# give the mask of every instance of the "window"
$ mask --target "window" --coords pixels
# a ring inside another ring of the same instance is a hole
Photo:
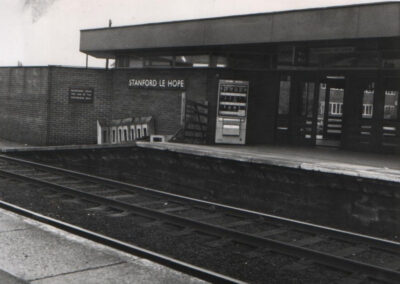
[[[104,129],[102,137],[102,141],[103,143],[107,143],[107,131],[105,130]]]
[[[326,83],[320,83],[319,86],[319,95],[318,99],[319,101],[318,118],[321,122],[323,120],[325,112],[325,106],[326,88],[327,88]]]
[[[264,54],[260,52],[260,54],[256,54],[248,52],[244,52],[246,53],[233,53],[229,54],[229,60],[227,60],[225,65],[228,65],[228,67],[244,69],[269,69],[271,64],[271,59],[269,55],[268,54]]]
[[[134,68],[143,68],[144,64],[143,59],[139,57],[131,56],[130,55],[129,64],[129,65],[125,67]]]
[[[390,90],[386,90],[385,92],[385,96],[384,115],[384,119],[391,120],[397,120],[398,118],[398,105],[399,91]]]
[[[121,143],[122,139],[122,130],[120,129],[118,130],[119,136],[119,140]]]
[[[213,54],[210,58],[210,67],[225,68],[228,66],[228,60],[226,56],[214,55]]]
[[[143,127],[143,133],[144,137],[147,137],[147,128]]]
[[[363,102],[362,111],[362,118],[372,118],[373,114],[374,91],[375,84],[374,82],[370,82],[367,87],[368,88],[364,89],[363,95],[363,99],[362,104]]]
[[[363,111],[362,116],[368,118],[372,117],[373,111],[373,105],[371,104],[363,104]]]
[[[174,53],[161,53],[145,54],[133,53],[121,55],[117,55],[115,65],[118,68],[150,68],[154,67],[161,68],[181,68],[224,68],[253,69],[269,69],[276,64],[275,55],[262,49],[255,51],[246,51],[244,50],[227,52],[225,49],[218,52],[198,53],[189,53],[189,52],[173,54]],[[289,51],[290,58],[292,58],[292,48]],[[302,57],[306,58],[305,52]],[[300,54],[298,51],[296,54]]]
[[[124,141],[128,141],[127,129],[124,129]]]
[[[319,111],[318,115],[321,116],[323,116],[325,111],[325,103],[324,101],[320,101],[319,104]]]
[[[131,140],[135,140],[135,131],[133,127],[131,127]]]
[[[329,105],[329,114],[334,115],[342,115],[343,107],[343,103],[330,102]]]
[[[128,56],[119,56],[118,58],[117,56],[116,63],[116,67],[121,68],[125,68],[129,67],[130,61],[130,57]]]
[[[116,141],[116,131],[114,128],[112,131],[112,142],[115,143]]]
[[[137,129],[137,138],[141,138],[141,133],[140,129]]]
[[[386,51],[382,51],[381,55],[382,57],[382,67],[387,68],[400,68],[400,54],[397,52]]]
[[[179,56],[175,56],[175,66],[178,67],[191,67],[195,68],[208,67],[210,66],[210,56],[208,55],[177,55]]]
[[[281,115],[287,115],[289,112],[290,91],[291,83],[291,77],[289,76],[282,76],[280,83],[279,98],[278,114]]]
[[[313,103],[315,84],[312,82],[303,82],[302,85],[302,107],[301,112],[300,112],[302,116],[306,116],[311,117],[312,115],[313,108]]]
[[[147,57],[143,58],[143,65],[147,67],[169,67],[173,66],[174,57],[172,56],[155,56],[153,57]]]

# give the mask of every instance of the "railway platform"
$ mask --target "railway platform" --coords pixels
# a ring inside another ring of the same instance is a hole
[[[144,259],[130,255],[121,252],[55,228],[15,214],[0,208],[0,284],[13,284],[32,283],[36,284],[55,283],[178,283],[205,283],[200,280]]]
[[[134,143],[114,145],[76,145],[54,146],[33,146],[16,143],[0,139],[0,151],[4,153],[20,152],[41,151],[76,150],[89,149],[95,149],[136,146],[143,148],[163,150],[192,155],[260,164],[329,173],[382,180],[400,182],[400,155],[395,155],[347,151],[335,148],[325,147],[296,147],[292,146],[252,145],[241,146],[231,145],[200,145],[162,142],[154,143],[138,141]]]
[[[400,182],[400,155],[395,155],[368,153],[340,150],[336,148],[322,147],[302,147],[261,145],[251,146],[217,145],[210,146],[173,143],[158,143],[136,142],[138,147],[164,150],[193,155],[229,160],[298,169],[367,178],[390,181]]]

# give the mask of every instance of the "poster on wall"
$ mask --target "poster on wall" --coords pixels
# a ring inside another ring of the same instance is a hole
[[[69,91],[69,102],[74,103],[92,103],[94,98],[94,92],[93,88],[70,88]]]

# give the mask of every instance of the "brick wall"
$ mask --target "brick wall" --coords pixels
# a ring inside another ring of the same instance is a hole
[[[0,69],[0,137],[7,140],[34,145],[42,145],[46,143],[47,130],[47,110],[48,88],[48,67],[5,67]]]
[[[197,70],[181,69],[167,70],[145,69],[132,69],[128,70],[120,69],[113,70],[113,92],[112,119],[118,119],[127,117],[148,116],[153,116],[155,123],[155,130],[157,134],[174,134],[181,128],[180,124],[181,118],[181,100],[182,92],[186,92],[186,98],[190,100],[201,101],[207,100],[207,70]],[[128,88],[128,80],[131,78],[151,78],[174,79],[186,79],[186,90],[141,89],[132,89]]]
[[[103,69],[67,68],[61,67],[50,67],[51,92],[51,96],[49,104],[49,128],[48,132],[47,145],[86,144],[93,144],[97,143],[97,133],[96,122],[100,119],[110,119],[112,100],[112,79],[111,72]],[[94,92],[94,101],[91,103],[75,103],[69,102],[69,88],[93,88]]]
[[[120,70],[89,69],[51,66],[38,68],[20,67],[0,68],[0,137],[8,140],[37,145],[91,144],[96,143],[96,121],[123,118],[135,116],[153,116],[155,120],[155,129],[160,134],[173,134],[180,129],[182,90],[164,90],[128,89],[128,80],[133,76],[172,79],[182,78],[186,80],[186,99],[201,101],[207,100],[207,70],[156,70],[152,69]],[[94,103],[70,103],[69,98],[69,88],[94,88]]]
[[[209,112],[208,143],[214,143],[216,110],[219,79],[250,80],[250,88],[247,131],[247,143],[272,143],[275,111],[275,102],[274,75],[262,72],[236,71],[220,69],[115,69],[110,70],[77,68],[51,66],[38,68],[20,67],[0,68],[0,137],[8,140],[37,145],[94,144],[97,136],[96,121],[130,117],[153,116],[155,123],[155,131],[159,134],[174,134],[180,129],[182,93],[186,92],[186,99],[202,102],[209,101]],[[139,89],[129,89],[128,84],[130,78],[186,79],[186,90]],[[69,103],[69,88],[94,88],[94,101],[90,103]]]

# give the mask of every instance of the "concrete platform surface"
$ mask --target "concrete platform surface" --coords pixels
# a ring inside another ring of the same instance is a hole
[[[187,154],[227,159],[245,162],[256,163],[300,169],[353,176],[357,177],[377,179],[396,182],[400,182],[400,155],[391,155],[360,152],[347,151],[334,148],[322,147],[304,147],[282,146],[274,146],[262,145],[258,146],[216,145],[211,146],[174,143],[170,143],[166,142],[162,143],[136,142],[136,145],[140,147],[178,152]]]
[[[103,283],[206,283],[200,280],[144,259],[136,257],[76,236],[55,228],[0,209],[0,284],[32,283],[36,284],[55,283],[94,283],[98,284]]]

